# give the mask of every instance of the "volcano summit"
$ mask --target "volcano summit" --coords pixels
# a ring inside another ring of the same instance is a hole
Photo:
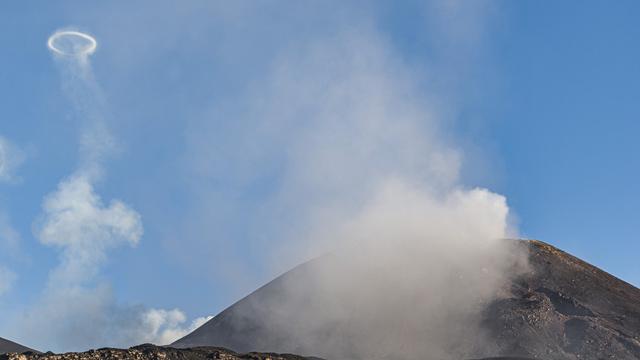
[[[524,251],[528,258],[528,270],[516,276],[503,286],[502,292],[488,303],[478,304],[476,316],[446,316],[433,319],[447,319],[452,323],[438,323],[444,330],[434,329],[430,319],[412,318],[412,309],[400,309],[393,314],[369,314],[362,318],[357,308],[343,307],[342,318],[323,319],[323,309],[340,307],[340,299],[318,290],[326,287],[314,277],[317,269],[333,261],[330,257],[320,258],[299,266],[262,287],[222,312],[203,326],[173,344],[177,347],[210,346],[223,346],[239,351],[265,351],[288,352],[338,359],[364,359],[485,358],[505,356],[546,359],[640,359],[640,290],[629,284],[544,242],[527,240],[514,242],[514,249]],[[450,338],[447,347],[449,354],[434,354],[426,345],[443,332]],[[362,341],[372,330],[376,334],[376,343]],[[390,295],[401,297],[407,294],[385,294],[384,286],[376,288],[382,297]],[[322,319],[313,324],[309,319]],[[294,283],[297,291],[289,291]],[[373,330],[369,326],[380,327]]]

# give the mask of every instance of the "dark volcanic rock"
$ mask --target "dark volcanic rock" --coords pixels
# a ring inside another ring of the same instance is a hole
[[[491,331],[495,349],[501,354],[518,355],[550,359],[640,359],[640,290],[583,261],[542,242],[529,240],[531,272],[513,283],[511,297],[493,302],[486,311],[485,326]]]
[[[178,349],[167,347],[160,347],[147,344],[125,349],[117,349],[107,348],[77,353],[54,354],[50,353],[41,354],[29,353],[20,354],[12,353],[0,355],[0,360],[120,360],[203,360],[217,359],[224,360],[309,360],[314,358],[306,358],[289,354],[257,353],[253,353],[239,354],[226,349],[213,347],[202,347],[187,349]]]
[[[0,354],[9,353],[9,352],[20,353],[29,351],[31,352],[35,352],[35,351],[31,349],[13,342],[2,338],[0,338]]]
[[[481,346],[472,347],[469,358],[486,358],[490,356],[505,359],[525,358],[548,359],[640,359],[640,290],[580,260],[545,243],[537,241],[517,241],[514,246],[528,252],[530,269],[526,274],[517,276],[496,299],[478,311],[483,332]],[[291,305],[295,304],[294,317],[304,322],[308,313],[322,314],[322,308],[315,299],[323,296],[309,279],[314,270],[326,258],[321,258],[302,265],[281,276],[225,310],[200,328],[173,344],[177,347],[209,346],[223,346],[239,351],[263,350],[309,354],[331,357],[334,347],[341,346],[340,337],[353,324],[341,319],[326,321],[330,326],[315,330],[312,341],[302,344],[291,339]],[[285,285],[290,280],[300,284],[310,284],[296,293],[296,299],[286,298]],[[380,357],[392,359],[430,358],[429,354],[390,354]],[[479,334],[461,331],[458,337],[451,335],[462,344],[472,343]],[[425,334],[429,331],[430,322],[424,321]],[[319,304],[324,304],[335,299],[324,299]],[[341,358],[359,358],[344,354]],[[412,333],[407,335],[419,338],[419,334]],[[408,345],[407,352],[416,351]]]

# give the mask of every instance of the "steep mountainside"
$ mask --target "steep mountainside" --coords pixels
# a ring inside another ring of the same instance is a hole
[[[13,342],[2,338],[0,338],[0,354],[2,354],[10,352],[20,353],[28,351],[32,351],[33,353],[33,350]]]
[[[515,241],[515,247],[527,252],[530,264],[527,272],[514,278],[495,299],[477,311],[482,332],[465,331],[465,324],[457,324],[449,336],[470,350],[465,352],[466,358],[477,358],[507,356],[546,359],[640,359],[640,290],[546,243],[533,241]],[[208,346],[223,346],[239,351],[267,351],[288,352],[321,356],[328,358],[360,358],[361,351],[348,352],[355,347],[349,337],[359,325],[341,318],[324,321],[319,329],[310,321],[309,313],[322,315],[323,308],[340,300],[328,298],[319,291],[311,275],[316,267],[329,260],[325,257],[301,265],[269,283],[225,310],[201,327],[172,345],[177,347]],[[415,338],[413,343],[408,342],[403,353],[379,354],[375,357],[394,359],[422,359],[431,357],[411,345],[419,341],[421,334],[431,334],[430,322],[422,321],[423,328],[413,329],[405,337]],[[294,293],[286,291],[288,282],[307,284]],[[402,325],[405,319],[389,318],[389,324]],[[291,335],[305,331],[312,336],[296,338]],[[389,325],[389,333],[406,330]],[[409,309],[401,313],[405,316],[411,313]],[[355,331],[368,331],[364,326]],[[290,319],[300,319],[298,324]]]

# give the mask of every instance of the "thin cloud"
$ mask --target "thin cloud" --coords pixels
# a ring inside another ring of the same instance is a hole
[[[9,292],[13,286],[17,278],[16,274],[8,269],[0,265],[0,296],[2,296]]]
[[[15,173],[17,169],[23,162],[25,158],[25,153],[13,143],[4,137],[0,135],[0,182],[10,183],[18,180]]]

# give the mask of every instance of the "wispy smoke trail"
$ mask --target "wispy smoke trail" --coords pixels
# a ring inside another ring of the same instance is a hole
[[[100,180],[104,160],[119,150],[117,144],[108,128],[105,117],[108,111],[102,90],[95,79],[90,61],[90,57],[97,48],[97,41],[89,35],[73,30],[59,30],[50,37],[47,44],[53,55],[60,70],[63,90],[72,105],[72,114],[75,115],[79,131],[79,152],[80,163],[75,173],[91,178],[91,183]]]
[[[118,146],[110,132],[105,117],[107,109],[102,92],[92,73],[90,57],[98,46],[93,36],[73,30],[62,30],[52,34],[47,44],[61,70],[63,89],[72,104],[73,114],[77,117],[79,132],[79,164],[73,174],[59,183],[57,190],[47,196],[43,203],[43,212],[36,224],[36,236],[42,244],[60,249],[60,263],[51,272],[42,298],[21,321],[20,328],[30,344],[38,348],[65,351],[107,346],[128,346],[143,342],[168,343],[185,334],[190,328],[183,313],[178,309],[170,311],[118,304],[109,285],[95,280],[111,249],[124,245],[136,246],[144,233],[140,214],[122,201],[115,199],[106,204],[96,192],[94,185],[104,179],[104,161],[118,151]]]
[[[61,69],[63,87],[73,106],[73,112],[78,118],[80,133],[79,149],[80,163],[74,174],[59,184],[57,191],[47,196],[43,205],[44,213],[37,230],[37,235],[42,244],[58,246],[63,249],[63,260],[50,279],[50,286],[81,284],[87,279],[91,279],[104,259],[107,250],[124,243],[136,245],[140,239],[143,231],[140,215],[119,200],[113,200],[108,207],[103,206],[101,198],[94,192],[94,184],[102,179],[104,159],[113,154],[116,148],[104,118],[106,110],[101,90],[94,78],[89,59],[97,47],[97,42],[92,36],[73,30],[60,30],[51,35],[47,44]]]

